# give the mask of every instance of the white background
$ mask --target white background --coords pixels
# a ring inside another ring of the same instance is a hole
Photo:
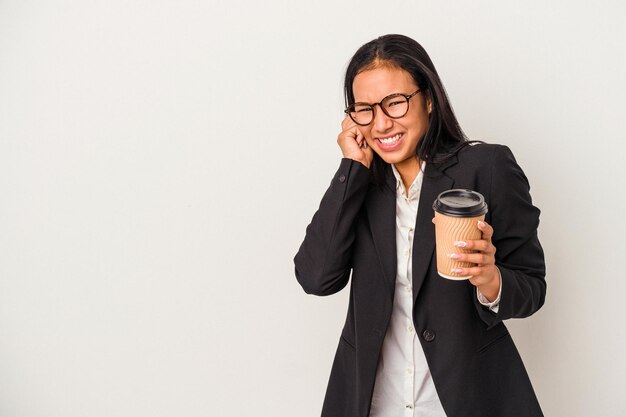
[[[625,69],[626,7],[622,1],[475,1],[471,2],[291,1],[0,1],[0,417],[220,416],[318,416],[347,306],[348,289],[327,298],[306,295],[294,279],[293,257],[342,156],[336,141],[343,113],[342,82],[348,59],[364,43],[385,33],[403,33],[422,43],[434,61],[462,126],[470,138],[509,145],[529,179],[534,203],[542,210],[539,235],[546,254],[548,291],[545,307],[528,319],[507,321],[546,415],[575,417],[626,416],[623,388],[626,371],[624,309],[626,274],[624,235]]]

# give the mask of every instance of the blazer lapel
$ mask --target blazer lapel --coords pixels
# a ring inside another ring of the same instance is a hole
[[[396,232],[396,196],[394,191],[396,186],[393,174],[390,168],[386,174],[386,183],[391,189],[384,188],[379,186],[374,187],[368,207],[367,212],[373,240],[377,255],[380,262],[389,296],[393,298],[397,268],[397,251],[395,234]]]
[[[425,278],[434,253],[435,245],[435,229],[432,220],[434,214],[432,206],[434,201],[441,192],[452,188],[454,184],[454,180],[443,172],[449,167],[456,164],[457,160],[456,156],[439,165],[432,163],[427,163],[419,199],[418,210],[413,241],[412,254],[412,273],[413,299],[414,305]]]

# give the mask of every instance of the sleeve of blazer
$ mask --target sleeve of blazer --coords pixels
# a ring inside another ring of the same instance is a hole
[[[545,301],[546,289],[544,252],[538,239],[537,230],[539,223],[540,210],[532,204],[529,182],[507,146],[500,145],[495,148],[492,158],[491,188],[489,206],[491,225],[494,230],[492,242],[496,248],[495,261],[500,270],[502,279],[501,296],[498,312],[494,313],[480,304],[475,297],[475,303],[482,320],[491,328],[502,321],[511,318],[523,318],[531,315],[541,308]]]
[[[296,278],[306,293],[323,296],[336,293],[346,286],[349,279],[351,268],[352,249],[355,238],[355,222],[366,196],[371,172],[369,168],[357,161],[347,158],[342,158],[340,165],[321,201],[318,209],[306,229],[305,237],[294,259]]]

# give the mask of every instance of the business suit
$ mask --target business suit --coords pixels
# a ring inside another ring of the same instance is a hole
[[[443,407],[449,417],[535,417],[543,415],[522,361],[503,320],[530,316],[543,305],[546,293],[544,254],[537,237],[540,210],[532,205],[528,181],[507,146],[489,144],[465,147],[454,157],[441,164],[427,163],[418,208],[412,253],[413,321]],[[322,410],[322,417],[368,417],[379,354],[391,315],[396,271],[395,214],[395,179],[389,165],[386,174],[386,188],[373,184],[370,170],[359,162],[344,157],[306,231],[305,237],[294,259],[296,278],[307,294],[331,295],[351,283],[348,311],[334,360]],[[450,188],[474,189],[484,195],[490,209],[485,220],[493,227],[496,264],[502,272],[502,290],[497,314],[478,302],[475,287],[468,282],[447,280],[437,275],[432,203],[439,193]]]

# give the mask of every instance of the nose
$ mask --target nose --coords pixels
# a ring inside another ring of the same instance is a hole
[[[383,112],[379,104],[377,109],[374,110],[374,115],[373,126],[377,132],[383,132],[387,131],[391,128],[393,124],[393,120],[389,117]]]

